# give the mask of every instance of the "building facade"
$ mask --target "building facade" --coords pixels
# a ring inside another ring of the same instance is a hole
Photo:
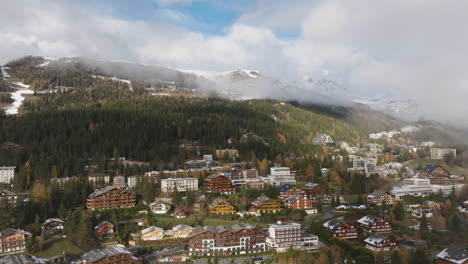
[[[270,170],[270,176],[269,174],[266,182],[271,185],[275,186],[279,186],[285,184],[295,184],[296,182],[295,176],[291,171],[291,169],[287,167],[271,167]]]
[[[4,166],[0,167],[0,183],[6,184],[10,184],[13,182],[14,178],[15,168],[17,168],[12,166],[6,167],[8,166]]]
[[[359,233],[358,229],[353,225],[344,223],[336,219],[332,219],[324,223],[323,226],[329,230],[333,237],[343,239],[355,239],[358,237]]]
[[[195,229],[193,234],[189,238],[189,243],[188,247],[190,256],[216,256],[235,255],[257,253],[267,250],[265,242],[266,236],[265,232],[255,226],[249,225],[235,225],[233,226],[206,226],[201,228]]]
[[[107,221],[103,221],[96,226],[94,228],[94,232],[96,236],[98,239],[102,239],[113,236],[114,232],[113,230],[114,226],[113,224]]]
[[[166,179],[161,179],[161,191],[164,192],[173,192],[176,187],[179,192],[186,191],[197,191],[198,189],[198,179],[194,178],[170,178]]]
[[[317,236],[305,234],[301,224],[295,223],[287,223],[277,222],[279,223],[269,225],[268,234],[266,241],[267,246],[269,249],[273,249],[279,252],[285,252],[291,247],[296,250],[312,250],[318,248],[318,240]]]
[[[281,204],[274,200],[264,195],[263,195],[259,197],[251,204],[251,210],[260,213],[274,213],[282,210]]]
[[[370,215],[368,215],[361,218],[357,221],[357,223],[364,231],[374,233],[389,233],[392,231],[392,227],[390,223],[387,221],[378,217]]]
[[[115,186],[107,186],[107,187],[97,190],[88,196],[87,203],[87,208],[93,210],[107,209],[120,208],[128,208],[133,207],[136,203],[136,193],[124,190],[123,190]]]
[[[313,208],[314,206],[314,201],[310,198],[305,195],[300,194],[296,194],[296,195],[291,196],[284,200],[283,202],[286,208],[287,207],[295,209],[304,209]]]
[[[18,198],[18,194],[14,192],[7,190],[0,190],[0,201],[7,200],[10,204],[15,205]]]
[[[380,206],[384,202],[388,205],[393,203],[394,198],[387,192],[381,190],[377,190],[372,193],[368,195],[367,200],[369,203],[378,205]]]
[[[431,153],[431,159],[443,159],[445,155],[452,153],[454,157],[456,157],[457,153],[456,149],[442,148],[432,148],[430,149]]]
[[[27,239],[31,237],[32,234],[23,230],[19,229],[12,229],[10,228],[5,230],[0,233],[0,255],[5,255],[23,253],[26,251],[26,243]]]
[[[298,195],[303,195],[305,194],[305,190],[297,186],[289,184],[285,184],[277,189],[278,193],[279,193],[279,197],[284,199],[290,197],[290,196],[300,194]]]
[[[397,245],[396,241],[393,240],[389,238],[384,237],[380,235],[372,235],[364,240],[366,247],[367,248],[374,251],[388,251],[396,249]]]
[[[204,184],[208,193],[232,194],[236,192],[236,188],[233,186],[231,181],[227,176],[220,174],[214,174],[209,176],[204,180]]]
[[[124,176],[117,176],[113,178],[113,186],[115,186],[121,188],[125,187],[126,185],[126,180]]]
[[[212,203],[208,205],[208,210],[210,213],[217,214],[233,214],[237,212],[236,208],[228,201],[225,200],[221,198],[216,198]]]

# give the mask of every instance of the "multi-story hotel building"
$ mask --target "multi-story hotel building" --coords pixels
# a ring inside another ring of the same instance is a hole
[[[175,187],[179,192],[188,191],[197,191],[198,189],[198,179],[194,178],[170,178],[166,179],[161,179],[161,191],[164,192],[173,192]]]
[[[265,182],[273,186],[280,186],[284,184],[295,184],[296,182],[295,176],[288,167],[271,167],[270,170],[270,175],[269,175],[265,177],[259,177]]]
[[[121,263],[130,264],[142,264],[143,260],[139,257],[126,250],[125,248],[115,247],[108,247],[110,248],[99,249],[95,249],[87,252],[81,256],[81,260],[72,262],[73,263],[81,263],[85,264],[89,263],[96,264],[123,264]]]
[[[278,252],[285,252],[291,247],[296,250],[315,250],[318,246],[318,237],[313,235],[305,234],[301,224],[295,223],[287,223],[278,222],[278,223],[269,225],[268,234],[266,240],[267,248],[276,250]]]
[[[265,238],[266,236],[265,232],[255,226],[249,225],[245,225],[241,226],[237,225],[231,226],[207,226],[195,229],[189,239],[189,243],[188,247],[190,256],[214,256],[235,255],[255,253],[258,253],[266,250]]]
[[[93,210],[105,209],[120,208],[126,208],[133,207],[136,202],[136,193],[124,190],[123,190],[115,186],[107,186],[107,187],[97,190],[88,196],[87,203],[87,208]]]
[[[233,186],[231,181],[227,176],[220,174],[217,173],[209,176],[204,180],[204,184],[208,193],[214,193],[231,194],[236,192],[236,188]]]
[[[346,239],[356,239],[358,236],[358,229],[353,225],[344,223],[337,219],[333,219],[324,223],[323,226],[328,229],[331,233],[333,237],[337,238]]]
[[[12,229],[10,228],[0,232],[0,255],[4,255],[22,253],[26,251],[26,241],[32,234],[23,230],[17,229]]]
[[[314,201],[310,198],[305,195],[297,194],[292,196],[291,196],[284,200],[283,202],[285,206],[290,208],[297,209],[302,209],[313,208],[314,204]]]
[[[9,166],[11,167],[9,167],[3,166],[1,167],[0,168],[0,183],[6,184],[10,184],[13,182],[15,169],[16,167]]]
[[[370,215],[368,215],[361,218],[357,221],[357,224],[367,232],[378,233],[389,233],[392,231],[392,227],[390,223],[387,221],[378,217]]]

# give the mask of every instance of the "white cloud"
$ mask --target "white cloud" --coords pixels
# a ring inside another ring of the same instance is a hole
[[[3,2],[0,17],[0,63],[16,57],[28,54],[60,56],[87,56],[103,59],[122,59],[177,68],[223,71],[227,70],[252,68],[286,81],[301,79],[305,76],[319,78],[327,72],[329,77],[337,80],[356,94],[372,95],[387,94],[404,98],[408,97],[423,98],[428,115],[444,118],[452,117],[453,113],[460,113],[453,118],[461,118],[467,108],[464,101],[468,94],[466,73],[468,69],[468,37],[466,33],[468,2],[463,1],[415,0],[387,0],[381,1],[345,0],[299,1],[259,1],[258,6],[245,13],[221,36],[208,36],[201,33],[191,32],[167,23],[181,21],[185,24],[191,20],[180,13],[167,13],[167,9],[159,9],[162,21],[129,21],[116,17],[96,14],[71,1],[50,1],[24,0]],[[299,29],[299,37],[294,39],[278,37],[295,29]],[[177,2],[190,3],[190,0],[157,0],[161,5],[168,6]],[[449,108],[442,102],[451,101]]]

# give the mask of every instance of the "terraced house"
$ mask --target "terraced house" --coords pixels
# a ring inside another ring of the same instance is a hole
[[[87,203],[87,208],[93,210],[107,209],[118,208],[126,208],[133,207],[136,202],[136,193],[124,190],[123,190],[115,186],[108,186],[101,189],[97,190],[88,196]]]
[[[263,195],[259,197],[251,204],[251,210],[260,213],[274,213],[282,210],[281,204],[278,202],[264,195]]]
[[[189,243],[188,247],[190,256],[212,256],[235,255],[257,253],[265,251],[266,247],[265,241],[266,235],[264,231],[252,225],[235,225],[231,226],[207,226],[196,229],[189,239]]]
[[[26,241],[32,234],[23,230],[19,229],[12,229],[10,228],[5,230],[0,233],[0,255],[4,255],[21,253],[25,252],[26,248]]]
[[[221,198],[216,198],[212,203],[208,205],[208,210],[210,213],[217,214],[231,214],[236,213],[237,210],[236,209],[230,202],[225,200]]]

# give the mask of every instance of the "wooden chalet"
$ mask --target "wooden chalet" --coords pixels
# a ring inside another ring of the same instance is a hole
[[[237,212],[236,208],[228,201],[225,200],[221,198],[216,198],[212,203],[208,205],[208,210],[210,213],[217,214],[233,214]]]
[[[272,213],[277,212],[282,210],[281,204],[278,202],[264,195],[263,195],[259,197],[251,204],[251,210],[260,213]]]
[[[357,221],[358,226],[362,228],[364,231],[374,233],[389,233],[392,231],[392,227],[390,223],[387,221],[378,217],[370,215],[368,215],[361,218]]]

